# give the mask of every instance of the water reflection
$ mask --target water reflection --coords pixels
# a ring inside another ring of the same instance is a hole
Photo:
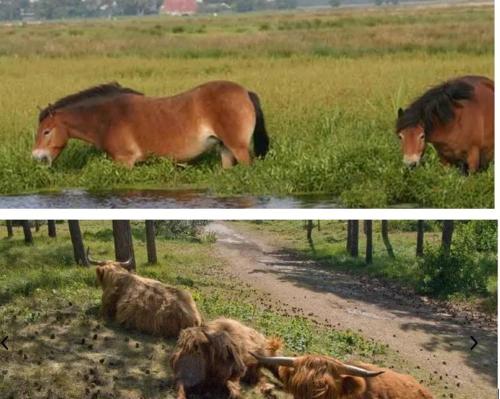
[[[313,194],[290,196],[251,196],[247,195],[237,196],[216,196],[204,191],[192,190],[120,190],[93,192],[83,190],[66,190],[55,193],[3,196],[0,197],[0,208],[50,208],[55,209],[78,208],[83,209],[106,208],[142,208],[151,209],[194,208],[299,208],[338,208],[338,204],[331,195],[323,194]]]

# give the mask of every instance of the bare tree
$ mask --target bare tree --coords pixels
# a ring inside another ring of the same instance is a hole
[[[364,229],[366,237],[366,247],[365,260],[366,264],[372,264],[373,260],[373,242],[372,237],[373,239],[372,228],[372,221],[370,220],[365,220],[364,223]]]
[[[146,236],[147,248],[148,264],[157,264],[157,256],[155,238],[155,226],[154,221],[150,220],[146,220],[145,223]]]
[[[8,238],[12,238],[13,236],[13,232],[12,221],[10,220],[6,220],[7,236]]]
[[[423,256],[424,246],[424,221],[422,220],[418,220],[417,223],[417,236],[416,255],[417,257],[421,257]]]
[[[445,254],[449,254],[450,252],[452,242],[452,238],[454,230],[454,221],[452,220],[444,220],[443,222],[442,237],[442,242],[441,247],[443,251]]]
[[[136,265],[133,247],[133,243],[131,230],[130,221],[126,220],[113,220],[113,231],[115,250],[115,256],[116,260],[123,262],[127,261],[131,258],[131,268],[135,271]]]
[[[49,220],[47,221],[48,229],[48,236],[52,238],[55,238],[56,236],[56,224],[54,220]]]
[[[78,220],[68,220],[68,225],[72,244],[73,248],[75,262],[80,265],[85,266],[89,266],[88,260],[86,256],[83,241],[81,232],[79,222]]]
[[[383,242],[389,257],[394,258],[395,258],[394,252],[391,243],[389,239],[389,224],[387,220],[382,220],[381,223],[381,233]]]
[[[33,238],[30,226],[30,222],[27,220],[22,220],[20,222],[23,228],[24,238],[24,242],[27,244],[33,244]]]

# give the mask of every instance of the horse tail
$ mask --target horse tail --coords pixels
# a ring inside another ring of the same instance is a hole
[[[256,122],[253,134],[253,138],[254,150],[256,156],[259,157],[264,158],[268,151],[269,147],[269,137],[266,129],[264,117],[259,98],[256,93],[252,92],[248,92],[251,101],[254,107],[256,118]]]

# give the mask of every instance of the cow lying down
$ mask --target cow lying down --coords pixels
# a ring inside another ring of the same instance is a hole
[[[411,376],[397,373],[389,369],[382,369],[370,364],[360,363],[356,365],[345,364],[332,357],[317,355],[308,355],[297,357],[267,357],[255,354],[260,364],[275,370],[278,366],[278,374],[286,392],[291,393],[295,399],[401,399],[433,399],[432,395]]]
[[[141,332],[164,337],[177,337],[182,329],[200,325],[202,320],[200,314],[192,297],[189,292],[166,285],[158,281],[138,276],[128,270],[130,262],[100,261],[94,260],[87,254],[90,263],[99,265],[96,269],[97,280],[103,291],[102,298],[102,311],[104,316],[114,320],[125,327],[137,330]]]
[[[231,319],[220,318],[198,327],[188,328],[182,331],[171,359],[171,364],[177,385],[178,399],[185,399],[188,392],[217,392],[222,389],[232,398],[240,398],[240,379],[253,385],[259,382],[263,385],[263,380],[260,371],[260,365],[250,352],[263,356],[274,356],[281,347],[281,341],[277,339],[267,339],[257,331]]]

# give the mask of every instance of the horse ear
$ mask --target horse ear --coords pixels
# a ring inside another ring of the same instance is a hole
[[[404,115],[404,110],[401,108],[399,108],[398,111],[398,118],[402,117],[403,113]]]

